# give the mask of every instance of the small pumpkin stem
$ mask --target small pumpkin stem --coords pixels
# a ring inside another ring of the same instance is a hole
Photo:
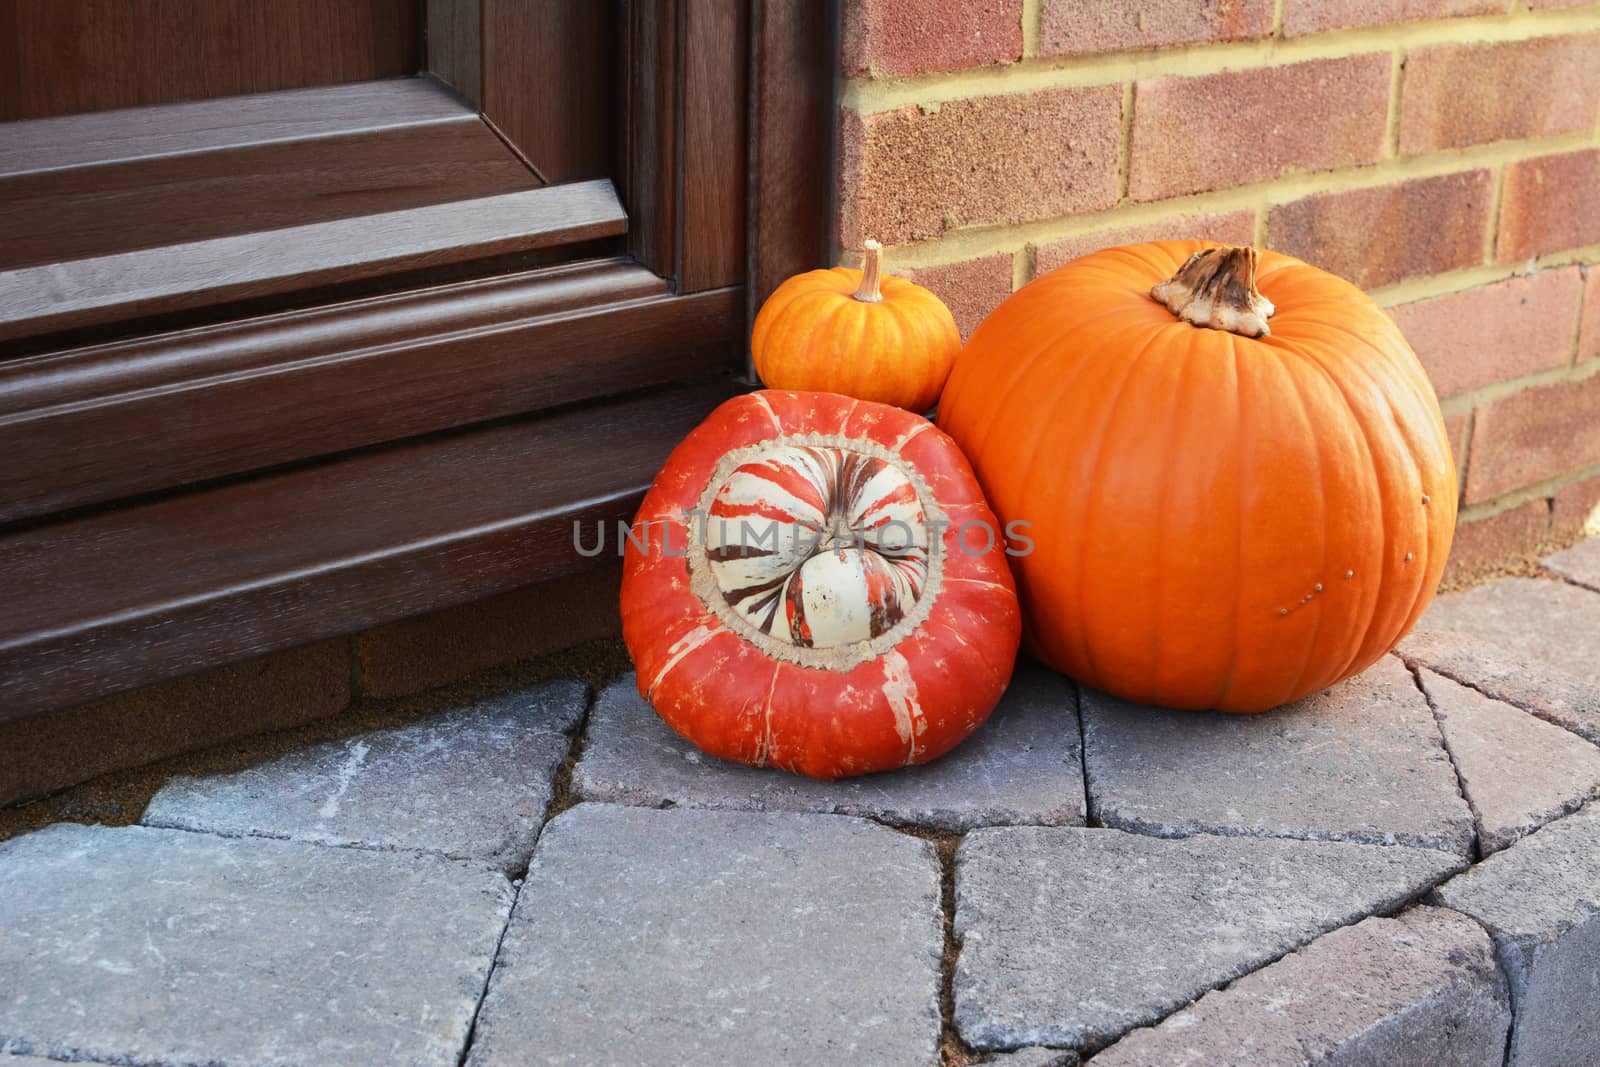
[[[870,303],[881,302],[883,297],[880,291],[882,246],[877,240],[869,238],[863,242],[864,254],[862,276],[859,286],[853,294],[854,299]]]
[[[1258,253],[1254,247],[1219,246],[1193,254],[1170,279],[1153,287],[1150,295],[1183,321],[1196,326],[1222,330],[1253,338],[1266,337],[1270,332],[1267,321],[1275,312],[1275,307],[1256,287]]]

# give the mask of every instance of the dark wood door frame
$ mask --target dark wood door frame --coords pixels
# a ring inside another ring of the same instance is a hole
[[[140,318],[123,335],[49,348],[0,362],[0,454],[18,458],[0,472],[0,570],[12,594],[0,603],[0,722],[470,600],[606,562],[576,552],[571,523],[627,519],[667,451],[718,399],[743,386],[752,311],[782,276],[829,262],[837,7],[805,0],[641,0],[623,6],[625,135],[616,190],[625,215],[625,252],[532,270],[468,253],[466,276],[421,252],[372,293],[344,276],[319,283],[279,309],[238,304],[224,320],[168,324]],[[448,53],[468,69],[471,49]],[[560,240],[593,241],[593,228]]]

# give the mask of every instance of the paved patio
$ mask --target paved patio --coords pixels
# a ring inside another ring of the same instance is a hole
[[[1591,1065],[1600,1057],[1600,698],[1600,540],[1550,557],[1540,578],[1511,578],[1441,599],[1403,647],[1358,678],[1267,717],[1234,717],[1137,709],[1025,663],[995,718],[954,754],[926,768],[829,785],[723,764],[688,748],[658,721],[624,677],[596,693],[564,679],[487,693],[480,683],[432,695],[433,713],[372,732],[310,745],[238,770],[171,777],[132,826],[59,824],[0,843],[0,1067],[67,1061],[150,1064],[1013,1064],[1456,1064]]]

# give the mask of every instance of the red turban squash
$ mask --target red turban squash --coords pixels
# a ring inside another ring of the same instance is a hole
[[[722,405],[673,451],[641,507],[626,546],[621,602],[624,637],[636,665],[639,689],[673,730],[706,751],[727,759],[829,779],[927,762],[953,747],[986,720],[1009,680],[1020,637],[1020,618],[1001,531],[959,449],[928,420],[901,409],[826,393],[764,391],[737,397]]]

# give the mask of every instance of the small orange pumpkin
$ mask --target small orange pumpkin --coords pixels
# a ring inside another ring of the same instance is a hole
[[[842,267],[815,270],[789,278],[776,289],[761,308],[754,325],[751,347],[756,370],[764,384],[773,389],[831,392],[923,413],[934,406],[962,346],[959,331],[950,311],[933,292],[902,278],[882,274],[880,243],[869,239],[865,244],[863,271]]]
[[[974,331],[940,401],[939,424],[964,448],[999,519],[1031,523],[1032,552],[1013,558],[1029,645],[1043,660],[1083,682],[1132,701],[1181,708],[1259,711],[1294,700],[1362,670],[1390,650],[1421,616],[1439,583],[1456,519],[1456,473],[1436,394],[1394,320],[1354,285],[1285,255],[1190,242],[1160,242],[1100,251],[1047,273],[1008,298]]]

